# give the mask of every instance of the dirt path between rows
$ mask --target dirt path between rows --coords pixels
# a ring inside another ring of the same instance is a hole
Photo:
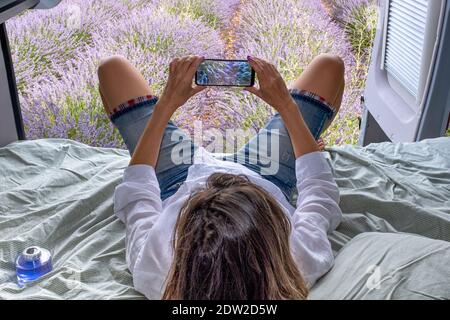
[[[235,11],[227,28],[224,29],[221,33],[222,38],[225,44],[225,59],[236,59],[236,50],[235,46],[236,40],[236,31],[240,24],[241,16],[241,9],[244,4],[250,0],[241,0]]]
[[[224,50],[224,55],[225,59],[236,59],[236,46],[235,48],[236,40],[236,31],[240,24],[241,16],[241,9],[244,4],[250,0],[241,0],[232,16],[229,24],[220,33],[222,39],[225,45]],[[201,118],[204,123],[212,123],[216,117],[215,113],[214,102],[210,100],[210,103],[206,106],[204,106],[204,111]],[[207,89],[208,91],[215,89]]]

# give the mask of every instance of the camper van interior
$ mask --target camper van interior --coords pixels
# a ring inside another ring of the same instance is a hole
[[[329,165],[340,194],[339,207],[343,214],[339,227],[328,235],[334,258],[334,266],[309,289],[308,299],[450,299],[450,139],[448,131],[450,118],[450,0],[257,0],[162,0],[154,1],[132,0],[0,0],[0,299],[145,299],[129,269],[124,224],[114,214],[114,194],[130,161],[130,155],[119,133],[106,117],[98,89],[97,69],[102,58],[116,54],[126,56],[149,80],[151,89],[160,95],[172,58],[194,54],[208,58],[245,59],[249,55],[273,62],[287,82],[292,82],[312,59],[323,52],[340,55],[345,65],[345,89],[340,113],[323,137],[327,146],[321,153]],[[203,129],[208,137],[199,144],[223,157],[233,152],[227,144],[218,144],[214,135],[240,129],[234,138],[259,131],[274,111],[252,94],[235,88],[207,88],[175,113],[175,122],[193,136]],[[16,259],[25,249],[34,246],[50,250],[53,268],[40,278],[25,285],[18,285]],[[361,14],[359,23],[374,23],[362,27],[347,18],[352,14]]]

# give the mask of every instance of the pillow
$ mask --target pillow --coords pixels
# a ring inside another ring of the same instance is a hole
[[[309,299],[450,299],[450,242],[436,240],[420,236],[402,233],[370,233],[359,234],[345,245],[336,257],[333,269],[318,281],[311,291]]]

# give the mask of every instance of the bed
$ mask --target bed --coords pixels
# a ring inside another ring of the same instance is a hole
[[[144,299],[133,287],[131,275],[125,264],[124,226],[113,214],[113,193],[129,160],[128,152],[123,150],[90,147],[74,141],[59,139],[40,140],[16,142],[0,149],[0,299]],[[450,138],[438,138],[415,143],[388,143],[372,144],[366,147],[345,146],[328,148],[326,154],[341,192],[341,205],[344,215],[343,222],[330,237],[336,257],[335,267],[312,288],[310,299],[450,299],[450,184]],[[54,269],[35,285],[20,289],[15,280],[14,260],[19,252],[29,245],[38,245],[52,250]]]

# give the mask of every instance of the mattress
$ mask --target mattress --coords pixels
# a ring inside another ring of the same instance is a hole
[[[39,140],[16,142],[0,149],[0,299],[144,299],[133,287],[132,277],[125,264],[124,225],[113,215],[113,193],[129,161],[128,151],[122,150],[91,147],[74,141],[61,139],[43,139]],[[330,237],[336,257],[335,267],[311,290],[313,299],[415,298],[410,282],[392,283],[393,290],[379,291],[361,283],[373,279],[374,270],[366,270],[355,284],[349,278],[345,286],[337,286],[343,275],[359,263],[364,266],[372,258],[364,256],[362,248],[371,248],[376,253],[384,252],[377,261],[395,271],[405,264],[405,256],[392,253],[405,244],[411,252],[426,252],[430,248],[437,248],[438,256],[424,254],[420,258],[408,257],[421,261],[420,267],[401,275],[400,280],[409,275],[420,276],[426,273],[430,283],[440,283],[441,290],[427,294],[428,282],[421,282],[420,297],[435,298],[447,298],[440,292],[450,292],[450,285],[441,279],[443,267],[450,264],[449,244],[450,238],[450,138],[438,138],[415,143],[388,143],[372,144],[366,147],[346,146],[330,148],[325,152],[341,192],[341,205],[344,215],[343,222]],[[15,277],[14,260],[20,251],[30,245],[39,245],[52,251],[54,270],[34,284],[24,288],[18,287]],[[398,237],[419,237],[421,241],[400,241]],[[367,290],[378,294],[367,294]]]

